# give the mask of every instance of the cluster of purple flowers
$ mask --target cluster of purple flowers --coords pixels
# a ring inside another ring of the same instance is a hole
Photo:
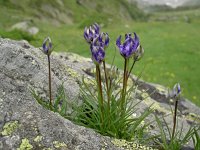
[[[98,24],[96,23],[88,27],[85,28],[84,33],[84,37],[86,41],[90,44],[90,48],[92,56],[92,60],[95,61],[93,62],[99,64],[104,60],[105,56],[105,48],[108,47],[109,43],[109,35],[106,33],[100,33],[100,28]],[[121,39],[121,35],[117,38],[116,43],[116,44],[119,49],[121,55],[126,59],[127,59],[133,56],[134,60],[136,61],[140,59],[144,52],[143,48],[141,47],[139,39],[136,33],[134,33],[134,37],[133,38],[131,33],[127,33],[129,34],[125,34],[125,40],[122,44]]]
[[[95,61],[93,62],[99,64],[104,60],[105,56],[105,50],[107,46],[108,48],[109,42],[109,35],[106,33],[100,32],[100,28],[98,24],[96,22],[93,26],[92,24],[89,28],[86,27],[84,31],[84,37],[86,41],[90,44],[90,48],[92,56],[92,60]]]

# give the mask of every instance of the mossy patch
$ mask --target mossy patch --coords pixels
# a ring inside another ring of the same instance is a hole
[[[57,148],[66,147],[67,149],[67,146],[64,142],[54,141],[53,140],[53,144],[55,148]]]
[[[29,142],[29,140],[25,138],[24,140],[23,138],[19,148],[16,149],[18,150],[32,150],[33,148],[33,147]]]
[[[10,121],[12,122],[7,122],[3,127],[3,131],[0,133],[4,136],[7,136],[12,134],[19,126],[19,125],[18,121]]]

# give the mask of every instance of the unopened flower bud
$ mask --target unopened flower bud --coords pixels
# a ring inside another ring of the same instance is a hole
[[[173,88],[171,92],[170,91],[170,96],[171,98],[175,98],[179,97],[181,92],[181,88],[179,83],[176,83]]]
[[[45,39],[42,46],[43,50],[43,51],[46,55],[50,55],[52,51],[52,43],[50,37],[49,37],[45,38]]]
[[[142,46],[140,45],[134,54],[133,58],[134,56],[134,61],[138,61],[142,58],[144,54],[144,50]]]

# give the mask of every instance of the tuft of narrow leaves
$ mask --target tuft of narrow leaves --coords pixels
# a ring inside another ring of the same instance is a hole
[[[185,145],[189,142],[194,135],[194,128],[192,125],[184,135],[183,132],[183,123],[181,129],[175,131],[174,135],[166,121],[162,115],[162,119],[159,119],[155,114],[155,118],[160,132],[160,138],[159,138],[155,141],[158,145],[157,149],[170,150],[181,150],[184,146]]]
[[[89,87],[89,85],[85,81],[83,77],[80,87],[81,96],[83,101],[80,106],[75,105],[74,107],[76,114],[73,121],[80,125],[87,127],[92,128],[96,131],[104,135],[122,139],[138,141],[141,143],[144,143],[153,138],[147,134],[147,128],[149,125],[149,123],[143,123],[147,116],[153,112],[150,108],[144,111],[144,113],[136,117],[132,116],[138,111],[137,107],[140,102],[134,102],[131,97],[132,92],[138,88],[133,86],[126,92],[127,98],[126,102],[123,107],[127,109],[121,109],[121,98],[120,96],[121,90],[113,91],[118,88],[120,83],[117,79],[113,79],[113,83],[111,89],[111,94],[109,99],[110,101],[110,105],[108,105],[108,101],[104,101],[103,108],[103,114],[100,106],[99,108],[99,102],[98,97],[95,93],[93,88]],[[106,97],[106,91],[105,90],[103,94],[105,99]],[[102,113],[104,119],[102,123],[101,117]]]
[[[65,93],[64,86],[62,83],[58,88],[57,92],[56,97],[54,100],[54,103],[52,103],[52,106],[50,106],[48,100],[46,100],[39,95],[32,87],[30,90],[32,95],[40,105],[41,105],[47,109],[51,110],[51,111],[59,113],[60,115],[66,118],[69,118],[69,116],[67,112],[68,108],[68,104],[69,106],[70,104]]]
[[[194,131],[194,135],[193,133],[192,139],[194,147],[195,150],[200,150],[200,132],[199,134],[200,130],[200,127],[197,127],[193,129]]]

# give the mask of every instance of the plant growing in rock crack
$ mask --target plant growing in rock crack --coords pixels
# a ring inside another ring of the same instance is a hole
[[[164,125],[163,127],[163,125],[160,119],[156,116],[155,116],[160,132],[160,138],[159,142],[157,139],[156,144],[157,142],[159,146],[159,149],[170,150],[180,150],[192,137],[196,138],[194,136],[195,132],[195,128],[194,126],[190,126],[189,130],[187,131],[185,135],[183,135],[183,123],[180,130],[177,130],[176,126],[177,124],[177,116],[178,104],[180,97],[181,92],[181,88],[179,83],[175,84],[173,89],[170,93],[170,97],[173,98],[175,104],[174,105],[174,114],[172,111],[173,115],[173,125],[172,130],[171,132],[170,128],[164,118],[163,116],[162,118]],[[164,127],[167,129],[167,133],[166,131]],[[169,140],[168,138],[169,136]],[[197,137],[198,139],[198,136]]]
[[[39,103],[46,108],[51,110],[55,112],[57,112],[62,116],[66,117],[67,119],[67,113],[66,115],[67,109],[67,104],[68,106],[69,102],[67,102],[67,97],[64,90],[64,86],[62,83],[57,90],[56,98],[55,98],[53,102],[52,94],[51,71],[51,65],[50,56],[53,50],[52,46],[52,42],[50,38],[51,37],[46,37],[48,38],[45,38],[43,43],[42,45],[42,49],[43,53],[47,55],[48,65],[48,77],[49,83],[48,81],[49,93],[49,100],[48,102],[46,101],[42,98],[40,96],[33,88],[31,88],[31,92],[33,96],[38,102]]]
[[[48,62],[48,67],[49,77],[48,75],[49,79],[49,106],[51,109],[52,105],[52,93],[51,88],[52,90],[51,85],[51,66],[50,57],[52,50],[52,43],[50,37],[47,37],[44,41],[42,46],[44,54],[48,55],[47,56]]]
[[[130,33],[125,35],[125,39],[124,43],[121,43],[121,36],[117,39],[116,44],[119,49],[120,53],[124,59],[124,72],[122,77],[123,81],[122,89],[119,89],[121,81],[121,77],[119,80],[119,75],[117,69],[112,66],[109,70],[106,66],[105,55],[106,49],[109,44],[109,35],[106,33],[101,33],[99,25],[95,23],[88,28],[86,27],[84,31],[84,37],[87,42],[90,46],[90,48],[92,59],[96,67],[96,83],[97,87],[96,94],[93,88],[89,87],[83,77],[83,84],[79,86],[81,86],[81,91],[83,102],[81,106],[75,107],[76,116],[72,119],[79,124],[92,128],[104,135],[107,135],[118,138],[122,138],[130,140],[134,139],[135,140],[145,141],[146,128],[149,124],[148,123],[142,124],[145,118],[151,113],[150,109],[146,110],[141,116],[137,117],[133,117],[133,114],[136,113],[137,109],[136,107],[138,103],[134,102],[131,97],[134,92],[136,92],[137,86],[132,85],[132,86],[128,88],[128,80],[130,76],[132,70],[135,64],[142,56],[144,52],[143,48],[140,44],[138,36],[134,32],[134,38]]]
[[[164,118],[162,118],[167,131],[167,134],[160,119],[156,116],[154,116],[160,130],[159,139],[158,135],[152,136],[148,135],[147,128],[151,123],[143,123],[148,115],[152,113],[151,107],[145,110],[140,116],[134,117],[134,114],[138,111],[137,106],[141,101],[138,102],[134,101],[133,94],[135,97],[137,90],[137,84],[130,85],[128,80],[136,62],[140,60],[144,54],[144,50],[141,45],[138,37],[136,33],[132,35],[131,33],[125,34],[125,39],[123,43],[121,40],[121,34],[116,41],[116,45],[124,60],[124,68],[122,77],[120,77],[120,73],[112,63],[111,67],[107,67],[105,59],[106,49],[108,47],[110,39],[108,33],[100,32],[100,27],[96,23],[88,28],[86,27],[84,31],[84,38],[90,46],[90,48],[92,59],[96,67],[96,80],[89,80],[89,82],[93,84],[93,88],[88,84],[84,77],[82,79],[82,84],[80,85],[82,102],[81,104],[73,103],[72,104],[68,101],[65,93],[63,83],[58,89],[55,100],[52,99],[51,82],[51,74],[50,57],[52,50],[52,43],[50,38],[48,36],[44,41],[42,47],[43,52],[47,55],[49,76],[49,101],[47,102],[40,97],[35,90],[31,90],[32,94],[37,101],[46,108],[58,113],[62,116],[73,121],[78,124],[92,128],[101,134],[123,139],[130,140],[142,143],[147,143],[153,140],[159,145],[158,148],[169,150],[178,150],[192,138],[195,148],[199,149],[199,127],[191,127],[183,137],[183,127],[178,131],[176,127],[177,121],[177,114],[178,104],[180,97],[181,89],[179,84],[175,85],[171,93],[171,97],[173,98],[175,103],[174,108],[173,123],[172,132],[170,129]],[[71,114],[67,114],[67,110],[69,103],[73,110]]]

